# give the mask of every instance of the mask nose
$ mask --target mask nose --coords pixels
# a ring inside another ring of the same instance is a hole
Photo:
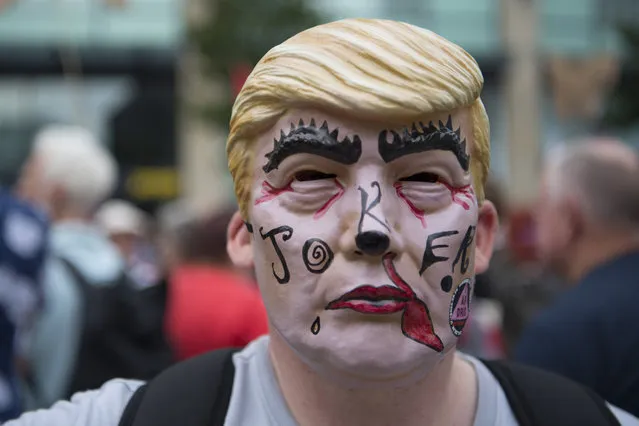
[[[355,242],[358,249],[364,254],[372,256],[379,256],[387,252],[390,245],[390,240],[388,236],[382,232],[372,230],[374,231],[367,231],[356,234]]]

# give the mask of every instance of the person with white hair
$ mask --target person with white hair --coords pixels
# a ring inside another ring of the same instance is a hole
[[[123,271],[123,261],[117,249],[106,236],[92,221],[95,210],[113,191],[117,177],[117,165],[110,154],[89,131],[79,127],[58,125],[44,128],[36,135],[31,152],[17,186],[18,194],[45,209],[52,221],[49,258],[46,265],[43,286],[45,306],[35,325],[29,360],[29,391],[28,408],[46,407],[58,399],[66,397],[74,386],[78,357],[85,318],[83,289],[77,277],[78,273],[94,286],[111,285]]]
[[[91,216],[100,203],[104,201],[116,187],[118,168],[112,157],[89,131],[80,127],[61,125],[52,125],[41,130],[34,139],[31,155],[28,159],[18,182],[18,191],[22,197],[39,205],[45,209],[54,221],[80,219],[85,220]]]
[[[607,400],[635,415],[639,415],[639,333],[632,325],[639,298],[639,157],[636,151],[619,140],[593,139],[558,147],[549,153],[537,207],[538,247],[542,262],[568,285],[568,289],[524,331],[515,349],[515,358],[519,361],[558,373],[591,387]]]

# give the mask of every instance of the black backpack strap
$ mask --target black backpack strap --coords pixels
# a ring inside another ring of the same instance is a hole
[[[60,256],[56,256],[55,259],[57,259],[63,266],[71,275],[74,281],[78,287],[82,292],[90,285],[83,273],[70,261],[66,258]]]
[[[145,384],[140,387],[135,392],[128,402],[121,417],[119,422],[119,426],[132,426],[138,411],[143,398],[148,388],[148,384]]]
[[[169,368],[147,384],[138,389],[128,403],[120,420],[119,426],[223,426],[230,401],[235,373],[232,356],[238,349],[223,349],[210,352],[184,361]]]
[[[503,361],[490,361],[482,360],[500,384],[503,389],[512,410],[520,426],[542,426],[551,425],[574,426],[620,426],[619,422],[601,397],[588,388],[561,376],[531,367]]]

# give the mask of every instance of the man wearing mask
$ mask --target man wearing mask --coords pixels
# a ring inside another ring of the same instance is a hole
[[[269,51],[252,72],[235,102],[227,146],[228,160],[240,208],[229,224],[227,249],[235,266],[254,267],[269,319],[269,335],[255,340],[240,352],[213,352],[170,369],[148,384],[121,380],[40,413],[33,413],[8,426],[54,424],[104,426],[129,425],[291,425],[407,425],[512,426],[537,416],[533,424],[574,424],[561,421],[568,410],[554,388],[581,404],[568,414],[579,424],[638,424],[637,420],[593,397],[573,383],[539,372],[507,380],[521,388],[530,379],[551,398],[541,407],[528,399],[525,411],[510,403],[492,370],[506,370],[456,353],[455,344],[467,321],[475,273],[487,270],[498,220],[493,205],[484,199],[483,188],[489,164],[489,133],[487,116],[479,96],[484,82],[475,60],[459,47],[433,33],[405,23],[382,20],[357,19],[334,22],[306,30]],[[548,422],[538,415],[560,413]]]

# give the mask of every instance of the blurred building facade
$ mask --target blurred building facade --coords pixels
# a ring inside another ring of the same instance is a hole
[[[80,124],[90,129],[113,151],[122,169],[120,194],[128,195],[143,205],[175,196],[178,188],[176,168],[176,71],[185,30],[181,2],[177,0],[10,0],[0,3],[0,100],[0,184],[10,185],[15,178],[18,164],[24,159],[34,133],[42,126],[52,122]]]
[[[552,144],[584,135],[591,129],[601,106],[597,101],[614,78],[621,49],[615,25],[632,17],[639,20],[638,3],[632,0],[396,0],[354,0],[347,2],[332,0],[315,0],[314,4],[336,18],[360,16],[398,19],[430,29],[459,44],[476,57],[487,79],[483,96],[492,124],[493,173],[508,181],[509,194],[514,201],[526,202],[535,194],[538,177],[540,155]],[[571,106],[593,105],[589,111],[572,111]]]
[[[202,8],[215,6],[208,0],[56,0],[9,0],[0,7],[0,96],[5,102],[0,103],[0,173],[19,160],[31,130],[46,121],[75,121],[90,127],[110,145],[123,166],[123,193],[138,202],[165,200],[179,193],[201,205],[222,204],[233,197],[224,157],[225,134],[194,116],[191,106],[216,101],[216,86],[227,82],[206,82],[200,75],[197,55],[185,43],[187,25],[202,16]],[[557,142],[591,133],[605,102],[606,93],[615,82],[623,52],[615,27],[620,21],[639,20],[639,4],[634,0],[355,0],[313,0],[308,2],[325,18],[370,17],[397,19],[428,28],[458,43],[476,57],[487,79],[483,96],[492,124],[493,172],[507,182],[511,198],[526,203],[535,193],[541,153]],[[639,139],[639,131],[633,130],[621,135],[631,142]]]
[[[615,83],[624,54],[616,26],[621,23],[639,24],[639,3],[633,0],[466,0],[353,0],[346,2],[335,0],[313,0],[310,4],[329,20],[354,17],[387,18],[401,20],[430,29],[461,45],[477,59],[484,73],[486,82],[482,97],[491,119],[493,174],[506,181],[510,199],[516,203],[526,204],[536,195],[541,156],[556,143],[580,138],[594,131],[603,110],[608,92]],[[631,143],[639,142],[639,128],[618,134]],[[211,173],[208,182],[219,178],[219,173]],[[223,145],[223,137],[218,144]]]

